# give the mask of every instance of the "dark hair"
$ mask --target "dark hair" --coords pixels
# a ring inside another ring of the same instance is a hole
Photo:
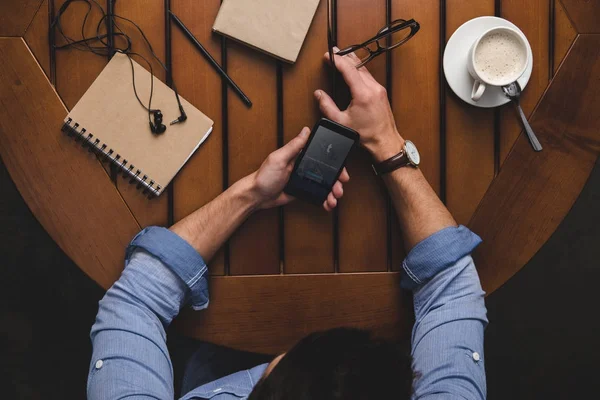
[[[267,377],[259,380],[248,400],[337,400],[396,399],[401,400],[410,398],[412,389],[413,373],[411,367],[411,357],[404,347],[388,341],[374,339],[369,331],[345,328],[339,328],[328,331],[313,333],[300,341],[284,356]]]

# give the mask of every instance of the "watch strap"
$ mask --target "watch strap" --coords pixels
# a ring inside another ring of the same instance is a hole
[[[406,166],[411,165],[410,161],[406,153],[405,147],[398,154],[386,160],[376,164],[372,165],[375,174],[379,176],[389,173],[398,169]]]

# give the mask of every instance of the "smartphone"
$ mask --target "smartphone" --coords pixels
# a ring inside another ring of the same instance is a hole
[[[288,194],[318,205],[323,204],[342,171],[349,154],[359,141],[359,134],[353,130],[323,117],[313,129],[306,145],[297,159],[291,176],[284,190]]]

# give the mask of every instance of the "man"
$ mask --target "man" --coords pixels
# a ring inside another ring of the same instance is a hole
[[[184,394],[184,399],[393,399],[484,399],[486,394],[483,348],[483,332],[487,322],[482,289],[470,254],[480,242],[480,238],[464,227],[459,227],[417,168],[406,166],[383,175],[400,222],[408,255],[403,264],[403,286],[413,291],[416,321],[413,329],[411,355],[405,354],[397,345],[372,338],[367,331],[340,329],[312,334],[272,362],[207,383]],[[187,302],[198,311],[208,306],[207,270],[206,263],[244,220],[258,210],[285,205],[294,199],[282,192],[291,174],[295,159],[307,141],[309,130],[305,127],[299,135],[267,158],[258,171],[242,179],[214,200],[170,228],[147,228],[134,238],[127,251],[125,271],[100,302],[97,319],[92,329],[93,354],[88,379],[88,398],[93,399],[168,399],[174,396],[173,370],[166,344],[166,328]],[[356,70],[356,56],[336,57],[336,65],[350,89],[352,101],[347,110],[340,111],[330,97],[320,89],[314,93],[324,116],[359,131],[361,143],[371,154],[377,164],[400,153],[404,147],[404,136],[415,132],[398,133],[385,90],[364,67]],[[343,184],[351,178],[345,170],[322,206],[332,211],[343,194]]]

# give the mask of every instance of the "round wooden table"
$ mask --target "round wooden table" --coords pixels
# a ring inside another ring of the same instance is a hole
[[[484,288],[489,294],[522,268],[555,230],[579,194],[599,154],[600,64],[599,3],[570,0],[450,0],[440,1],[376,0],[337,0],[337,37],[340,47],[363,41],[395,18],[417,19],[422,30],[407,44],[367,65],[378,81],[387,88],[399,130],[419,146],[425,176],[459,222],[469,226],[485,240],[475,255]],[[115,13],[138,21],[159,56],[167,54],[180,94],[215,121],[213,132],[160,198],[149,201],[123,178],[111,179],[109,168],[60,134],[62,120],[108,62],[105,58],[74,50],[58,51],[48,45],[49,18],[64,0],[28,0],[1,4],[0,36],[13,36],[0,39],[0,154],[29,207],[61,248],[94,280],[107,289],[121,274],[125,246],[140,228],[150,225],[169,225],[205,204],[238,179],[255,170],[267,155],[320,117],[312,93],[319,88],[330,91],[335,78],[343,86],[322,60],[327,47],[325,1],[321,1],[297,62],[290,66],[210,32],[220,0],[129,1],[116,3]],[[373,175],[367,154],[358,150],[347,163],[352,179],[335,215],[301,203],[252,215],[211,262],[211,308],[199,313],[184,311],[175,325],[188,335],[239,348],[269,352],[280,351],[310,331],[342,325],[368,327],[385,336],[401,337],[409,333],[411,313],[408,299],[399,289],[399,275],[404,253],[394,213],[381,182]],[[521,102],[545,150],[539,154],[532,151],[511,106],[493,110],[473,108],[459,100],[447,86],[440,68],[445,42],[462,23],[480,15],[499,15],[517,24],[530,40],[535,60],[533,75]],[[255,104],[248,109],[177,29],[166,24],[165,7],[169,6],[224,67]],[[77,37],[86,6],[76,2],[64,17],[63,28]],[[149,57],[148,51],[130,25],[121,24],[134,37],[134,50]],[[153,69],[160,79],[168,78],[156,62]],[[334,94],[341,103],[347,95],[340,89]],[[171,29],[170,42],[166,41],[165,29]],[[87,34],[96,29],[91,22]]]

